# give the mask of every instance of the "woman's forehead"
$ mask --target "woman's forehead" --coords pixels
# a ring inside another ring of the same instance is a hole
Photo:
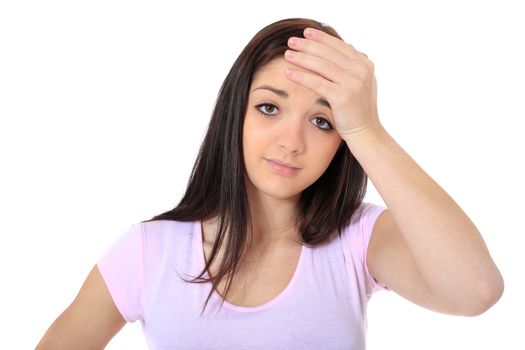
[[[285,78],[284,74],[284,70],[289,67],[289,68],[300,69],[300,67],[292,64],[283,58],[279,57],[273,59],[264,65],[259,68],[254,74],[254,82],[259,76],[272,75],[281,75]]]
[[[312,98],[318,98],[320,95],[304,86],[289,79],[284,73],[286,68],[293,68],[291,69],[307,71],[283,59],[279,58],[271,61],[257,70],[253,78],[250,89],[250,93],[261,90],[264,91],[281,90],[286,92],[288,96],[292,94],[305,94]],[[262,86],[271,87],[275,89],[258,89]]]

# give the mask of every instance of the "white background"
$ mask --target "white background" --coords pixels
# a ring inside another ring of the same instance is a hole
[[[524,13],[518,1],[304,1],[295,4],[282,1],[239,2],[107,1],[2,1],[0,5],[0,211],[2,223],[0,348],[33,349],[47,328],[70,303],[101,253],[134,223],[173,208],[180,200],[206,129],[219,87],[238,54],[256,32],[271,22],[288,17],[310,17],[333,26],[345,40],[369,56],[376,66],[380,120],[389,132],[420,166],[450,194],[478,227],[505,279],[505,293],[498,303],[483,315],[473,318],[444,315],[418,307],[393,292],[375,293],[369,304],[368,349],[525,349],[522,336],[525,305],[523,203],[523,139],[525,58],[523,34],[525,30]],[[146,349],[146,345],[139,322],[126,325],[106,349]],[[366,201],[384,204],[371,181]]]

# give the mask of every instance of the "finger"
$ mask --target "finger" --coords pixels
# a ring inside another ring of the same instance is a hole
[[[285,59],[290,62],[296,65],[316,73],[333,82],[337,83],[341,81],[344,73],[343,69],[331,61],[324,58],[315,56],[301,52],[290,50],[285,51]]]
[[[334,48],[340,51],[345,54],[355,58],[362,57],[362,54],[358,51],[350,44],[345,42],[340,39],[326,33],[320,30],[313,28],[306,28],[303,33],[305,38],[313,40],[325,44]]]
[[[331,96],[335,91],[336,85],[328,80],[317,74],[314,74],[310,72],[297,69],[287,68],[285,71],[285,75],[291,80],[303,85],[308,88],[316,92],[322,96],[328,99],[328,96]]]
[[[349,57],[342,52],[333,47],[317,41],[295,37],[291,37],[288,41],[288,46],[294,50],[303,52],[319,57],[329,58],[332,61],[339,66],[345,68],[349,68],[350,64],[349,61]]]

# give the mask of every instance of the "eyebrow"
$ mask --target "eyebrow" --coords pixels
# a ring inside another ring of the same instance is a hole
[[[274,93],[283,98],[288,98],[289,94],[284,90],[278,89],[274,87],[267,85],[262,85],[252,90],[252,92],[257,90],[262,89],[268,90]],[[322,98],[318,98],[315,102],[317,104],[327,107],[331,109],[331,107],[327,100],[326,100]]]

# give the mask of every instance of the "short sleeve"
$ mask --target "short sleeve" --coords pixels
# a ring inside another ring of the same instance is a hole
[[[133,322],[139,319],[143,320],[142,286],[143,278],[143,223],[136,223],[118,237],[98,259],[97,265],[115,304],[120,313],[127,322]]]
[[[363,252],[365,271],[368,286],[372,293],[377,291],[384,290],[390,290],[385,284],[381,282],[376,280],[370,273],[367,266],[366,262],[366,258],[369,244],[375,223],[377,219],[382,212],[388,208],[383,206],[377,205],[370,203],[366,203],[360,220],[361,222],[361,230],[363,245]]]
[[[342,238],[343,247],[348,257],[347,264],[354,264],[348,267],[353,274],[356,274],[359,280],[359,286],[368,297],[377,291],[386,290],[390,290],[386,285],[377,280],[370,274],[366,261],[368,247],[376,220],[379,216],[387,207],[365,202],[363,202],[355,212],[352,217],[350,224],[343,230],[341,240]]]

